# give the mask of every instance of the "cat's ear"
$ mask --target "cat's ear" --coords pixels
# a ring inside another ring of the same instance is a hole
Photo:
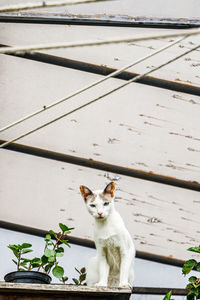
[[[112,198],[113,196],[114,198],[115,184],[114,182],[110,182],[106,187],[107,188],[105,188],[103,193],[106,194],[110,194]]]
[[[93,195],[92,191],[88,188],[85,186],[81,185],[80,188],[81,193],[84,199],[85,200],[86,200],[88,196]]]

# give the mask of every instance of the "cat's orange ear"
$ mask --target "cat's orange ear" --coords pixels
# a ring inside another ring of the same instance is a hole
[[[104,193],[108,193],[113,197],[114,197],[115,185],[115,184],[116,183],[112,182],[108,184],[104,190]]]
[[[91,195],[93,195],[92,191],[88,188],[82,185],[81,184],[80,189],[81,193],[84,199],[86,200],[87,197]]]

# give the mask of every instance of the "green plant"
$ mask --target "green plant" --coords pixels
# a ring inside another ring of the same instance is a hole
[[[199,278],[195,276],[192,276],[188,278],[189,282],[186,287],[186,291],[187,289],[189,292],[187,295],[187,300],[195,300],[200,299],[200,278]],[[196,271],[200,272],[200,262],[198,262],[194,259],[189,259],[191,260],[186,261],[182,268],[182,273],[185,275],[189,274],[191,271],[195,269]],[[200,246],[196,246],[198,247],[192,247],[186,250],[191,251],[200,254]],[[171,298],[172,293],[170,290],[170,292],[166,294],[163,300],[174,300],[172,299]]]
[[[16,258],[17,259],[12,261],[17,265],[17,271],[23,271],[27,270],[30,271],[36,269],[36,271],[42,271],[48,275],[52,270],[52,274],[61,281],[64,283],[69,279],[64,275],[64,268],[59,265],[58,258],[64,256],[64,249],[61,245],[65,245],[70,246],[65,238],[67,234],[70,234],[73,228],[69,228],[65,225],[59,222],[59,225],[61,232],[57,234],[52,229],[45,237],[45,244],[44,251],[41,257],[39,258],[36,257],[31,259],[25,258],[24,255],[33,251],[34,250],[30,249],[32,245],[28,243],[24,243],[20,245],[9,245],[8,248],[12,250]],[[53,241],[52,236],[55,240]]]
[[[76,268],[75,269],[78,274],[79,277],[77,278],[79,279],[73,278],[72,279],[76,285],[86,285],[86,268],[84,267],[79,270]]]
[[[200,278],[199,278],[195,276],[192,276],[189,278],[189,282],[186,288],[189,292],[187,295],[187,300],[193,300],[200,299]],[[183,266],[182,271],[184,275],[186,275],[188,274],[194,269],[199,272],[200,272],[200,262],[197,262],[195,259],[191,259],[187,261],[186,262]],[[193,247],[188,249],[188,251],[192,251],[200,254],[200,246],[196,247]]]
[[[169,291],[165,296],[163,300],[175,300],[171,298],[172,294],[172,291]]]

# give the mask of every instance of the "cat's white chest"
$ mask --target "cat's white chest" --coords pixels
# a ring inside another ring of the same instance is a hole
[[[113,252],[115,248],[119,248],[121,243],[120,244],[120,239],[118,235],[116,234],[114,235],[110,235],[110,236],[106,238],[102,238],[100,237],[98,238],[98,242],[102,247],[113,250]]]
[[[106,239],[103,239],[99,238],[99,245],[101,245],[103,252],[106,258],[107,262],[110,267],[110,271],[114,274],[119,272],[119,268],[121,261],[121,243],[118,235],[113,235]]]

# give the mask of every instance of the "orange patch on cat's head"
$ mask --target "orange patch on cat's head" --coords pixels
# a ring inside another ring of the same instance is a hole
[[[111,195],[111,197],[114,197],[115,185],[115,183],[114,182],[110,182],[106,187],[104,190],[104,193],[107,193]]]
[[[88,188],[82,185],[81,184],[80,189],[81,193],[84,199],[86,200],[88,196],[89,196],[93,195],[92,191]]]

